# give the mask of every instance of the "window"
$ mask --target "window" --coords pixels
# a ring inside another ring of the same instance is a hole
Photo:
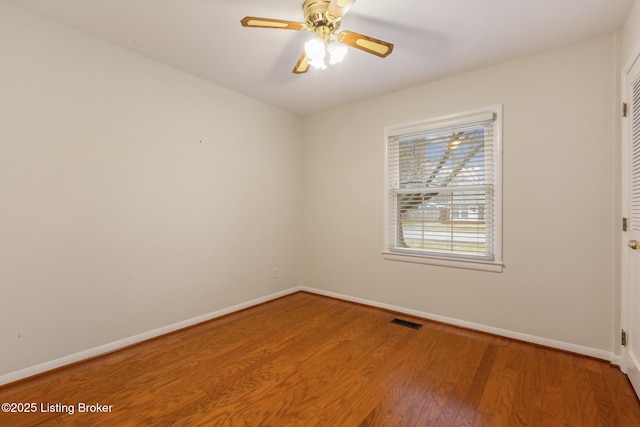
[[[382,253],[385,259],[502,272],[501,235],[501,127],[502,105],[460,114],[394,126],[386,127],[385,186],[385,247]]]

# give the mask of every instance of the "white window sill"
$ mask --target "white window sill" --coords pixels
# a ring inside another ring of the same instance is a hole
[[[460,259],[442,258],[430,256],[424,256],[391,252],[383,252],[383,259],[387,260],[403,262],[416,263],[440,266],[467,269],[492,272],[502,273],[504,266],[502,263]]]

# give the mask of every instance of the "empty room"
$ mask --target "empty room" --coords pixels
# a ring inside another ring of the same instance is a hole
[[[405,0],[0,0],[0,426],[60,425],[311,426],[640,426],[640,3],[634,0],[485,0]]]

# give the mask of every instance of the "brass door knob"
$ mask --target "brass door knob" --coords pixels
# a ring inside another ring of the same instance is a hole
[[[636,250],[640,250],[640,242],[636,240],[630,240],[629,242],[628,240],[628,245],[631,249]]]

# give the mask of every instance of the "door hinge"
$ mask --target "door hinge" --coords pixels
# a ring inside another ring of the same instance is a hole
[[[622,231],[625,231],[625,233],[628,229],[628,221],[626,217],[623,217],[622,220]]]
[[[625,330],[622,330],[621,333],[621,344],[622,346],[626,346],[627,344],[627,334]]]
[[[628,105],[627,103],[623,103],[622,106],[622,113],[623,117],[627,117],[628,115]]]

